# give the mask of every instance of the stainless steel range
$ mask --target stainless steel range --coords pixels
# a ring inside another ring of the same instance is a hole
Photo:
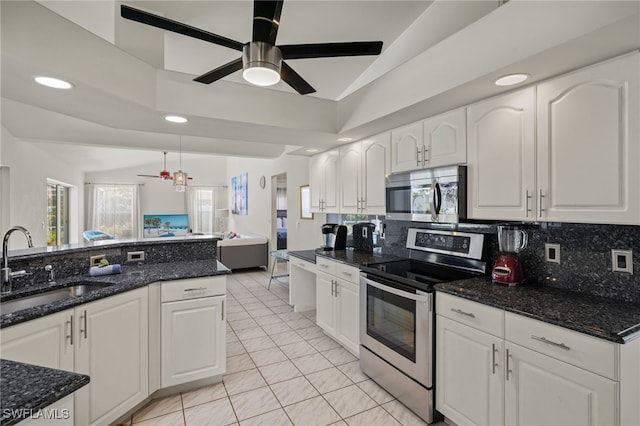
[[[374,264],[362,268],[360,276],[360,368],[365,373],[428,423],[433,423],[435,414],[434,399],[435,337],[434,284],[479,276],[486,274],[486,263],[483,259],[484,235],[461,232],[409,228],[406,247],[411,249],[411,257],[419,257],[423,260],[411,259]]]

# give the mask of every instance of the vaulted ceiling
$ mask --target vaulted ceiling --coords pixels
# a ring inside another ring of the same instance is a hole
[[[497,1],[371,1],[285,0],[277,44],[378,40],[384,41],[382,55],[373,56],[291,60],[289,64],[318,91],[301,97],[282,81],[269,89],[248,85],[238,72],[207,86],[191,80],[196,76],[236,58],[239,52],[122,19],[119,1],[1,1],[2,87],[2,125],[14,136],[52,146],[56,143],[81,147],[135,148],[145,150],[177,150],[178,135],[182,135],[184,152],[271,158],[287,151],[306,155],[309,148],[324,150],[340,144],[338,137],[363,138],[507,90],[493,86],[494,77],[513,71],[526,72],[536,81],[635,49],[640,47],[640,1],[536,1],[512,0],[503,5]],[[252,1],[229,1],[129,1],[125,3],[244,43],[251,38]],[[34,84],[35,75],[48,75],[69,80],[76,86],[70,91],[57,91]],[[167,114],[184,115],[190,121],[183,125],[170,124],[162,118]]]

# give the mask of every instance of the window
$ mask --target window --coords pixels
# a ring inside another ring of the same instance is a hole
[[[203,187],[187,186],[186,208],[189,220],[189,224],[190,232],[194,233],[211,234],[215,232],[220,232],[220,223],[216,224],[216,210],[225,209],[226,205],[225,201],[226,187]]]
[[[124,184],[88,184],[87,193],[87,210],[86,221],[88,230],[98,230],[114,236],[116,238],[138,238],[138,213],[139,209],[138,190],[138,185]]]
[[[69,242],[69,195],[70,187],[53,181],[48,181],[47,186],[47,222],[48,226],[47,233],[47,245],[52,246],[70,243]]]

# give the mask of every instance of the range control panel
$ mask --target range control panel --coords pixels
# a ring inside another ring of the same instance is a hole
[[[444,231],[425,229],[409,228],[406,247],[412,249],[445,254],[474,259],[481,259],[484,240],[484,235],[454,231]]]

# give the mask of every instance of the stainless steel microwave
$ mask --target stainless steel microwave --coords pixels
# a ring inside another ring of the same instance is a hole
[[[392,175],[386,179],[386,219],[424,222],[455,223],[466,218],[467,211],[466,196],[467,187],[466,182],[467,166],[451,166],[442,168],[426,169]]]

